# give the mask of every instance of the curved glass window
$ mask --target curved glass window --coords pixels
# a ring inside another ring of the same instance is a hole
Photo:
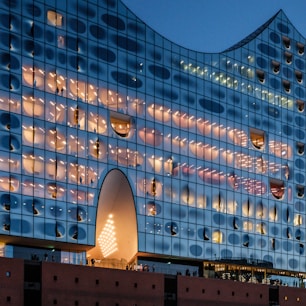
[[[114,112],[110,112],[110,120],[112,128],[116,133],[118,135],[122,137],[128,137],[131,130],[131,125],[132,127],[131,121],[131,117],[127,115]]]
[[[303,79],[303,76],[301,71],[295,71],[295,73],[296,79],[298,83],[302,83]]]
[[[252,143],[255,148],[259,150],[263,150],[265,145],[265,136],[264,131],[259,130],[251,128],[250,131],[250,138]]]
[[[297,152],[299,155],[303,155],[304,153],[304,144],[300,142],[298,142],[296,146],[297,148]]]
[[[304,110],[304,102],[300,100],[297,100],[296,105],[297,103],[297,107],[299,112],[303,112]]]
[[[258,69],[257,71],[256,69],[256,73],[258,80],[262,83],[266,82],[265,81],[265,76],[264,71]]]
[[[290,44],[290,39],[289,38],[284,36],[283,38],[283,42],[284,46],[288,49],[290,49],[291,43]]]
[[[212,239],[214,243],[219,243],[219,244],[223,242],[223,233],[221,231],[217,230],[218,231],[214,231],[212,235]]]
[[[301,198],[304,197],[304,186],[298,185],[296,188],[297,193],[297,197]]]
[[[47,19],[49,24],[55,26],[61,27],[63,24],[63,16],[61,14],[54,11],[49,10],[47,13]]]
[[[271,179],[270,182],[270,190],[273,196],[277,199],[281,199],[283,198],[285,193],[285,189],[284,182],[279,180]]]
[[[287,64],[291,64],[292,62],[293,55],[291,53],[287,52],[285,52],[284,57],[285,55],[285,59],[287,63]]]
[[[272,63],[272,69],[275,74],[279,73],[280,69],[280,63],[276,61],[272,60],[271,65]]]
[[[304,53],[304,50],[305,48],[304,44],[298,42],[297,45],[298,54],[301,55],[305,54]]]

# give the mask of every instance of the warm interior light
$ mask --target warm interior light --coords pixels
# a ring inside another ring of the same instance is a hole
[[[114,216],[110,213],[103,228],[98,238],[98,242],[103,256],[105,258],[109,256],[118,250],[118,247],[116,235],[116,229],[115,225]]]

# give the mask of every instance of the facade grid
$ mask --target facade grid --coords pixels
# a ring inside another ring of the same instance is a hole
[[[3,256],[18,257],[19,246],[28,246],[31,253],[38,246],[44,250],[55,249],[60,261],[77,263],[91,257],[100,263],[110,258],[121,260],[129,264],[138,257],[173,258],[197,262],[226,260],[235,262],[259,263],[275,269],[306,273],[305,246],[305,113],[304,109],[305,89],[305,39],[290,22],[282,10],[247,38],[222,53],[206,53],[189,50],[167,40],[145,24],[118,0],[85,1],[1,1],[0,13],[0,163],[0,230]]]

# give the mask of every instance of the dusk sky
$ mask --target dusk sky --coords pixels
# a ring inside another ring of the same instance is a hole
[[[300,33],[306,38],[306,0],[199,0],[122,0],[137,16],[162,35],[170,40],[183,46],[197,51],[214,52],[222,51],[230,47],[244,38],[255,30],[269,19],[281,9],[282,9]]]

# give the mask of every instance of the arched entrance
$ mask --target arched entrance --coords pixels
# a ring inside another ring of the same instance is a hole
[[[95,242],[96,246],[88,252],[89,265],[94,258],[96,266],[113,267],[122,267],[136,255],[138,249],[137,223],[135,207],[132,191],[126,176],[120,170],[114,169],[107,174],[101,188],[97,210],[96,225],[96,237]]]

